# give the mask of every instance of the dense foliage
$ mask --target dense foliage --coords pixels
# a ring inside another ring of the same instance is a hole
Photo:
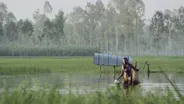
[[[43,10],[37,9],[33,15],[33,20],[25,19],[24,21],[23,19],[17,20],[12,12],[8,11],[8,7],[4,3],[0,3],[0,51],[1,55],[13,55],[5,53],[22,52],[12,49],[7,52],[7,47],[12,45],[12,44],[26,51],[26,50],[31,52],[36,47],[40,47],[44,51],[51,53],[46,49],[55,51],[61,53],[65,50],[65,53],[71,53],[73,54],[58,54],[61,55],[85,55],[92,50],[95,52],[107,52],[115,54],[132,55],[184,55],[184,45],[183,47],[184,37],[183,25],[184,19],[184,7],[181,6],[180,8],[172,10],[156,11],[152,18],[146,20],[144,15],[145,7],[143,0],[110,0],[108,4],[105,6],[101,0],[97,0],[96,3],[92,3],[88,2],[84,8],[80,7],[75,7],[71,13],[66,14],[61,10],[56,14],[52,13],[53,8],[49,2],[50,1],[45,1],[44,8]],[[56,48],[62,46],[69,47],[75,45],[75,49],[71,48],[68,52],[68,49],[60,49]],[[33,54],[25,54],[28,55],[53,55],[51,54],[44,54],[44,52],[40,52],[35,53]],[[77,50],[81,50],[73,53],[71,51]],[[51,46],[58,46],[53,49]],[[86,46],[83,48],[84,44]]]

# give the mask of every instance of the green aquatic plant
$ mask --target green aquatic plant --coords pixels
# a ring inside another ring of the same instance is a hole
[[[172,92],[168,90],[166,90],[167,94],[166,92],[164,96],[158,89],[158,91],[154,93],[148,92],[144,94],[143,95],[142,90],[139,86],[134,88],[127,94],[125,90],[122,88],[113,87],[109,88],[105,91],[99,91],[82,94],[73,93],[72,91],[67,92],[69,93],[62,94],[59,89],[61,88],[57,87],[54,87],[38,89],[37,90],[28,88],[22,84],[26,84],[24,83],[23,83],[16,89],[12,92],[8,92],[0,93],[0,104],[121,104],[119,103],[128,104],[183,104],[184,100],[184,99],[176,99]]]

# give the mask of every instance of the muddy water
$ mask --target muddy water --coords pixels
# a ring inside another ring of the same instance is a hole
[[[113,85],[114,79],[118,77],[119,74],[114,75],[113,73],[108,74],[98,73],[100,74],[94,73],[84,73],[80,74],[72,73],[71,74],[67,73],[51,73],[49,74],[29,75],[8,76],[0,76],[0,92],[1,92],[5,89],[12,89],[16,88],[24,81],[26,81],[28,87],[33,87],[33,88],[39,85],[39,86],[43,87],[44,86],[59,86],[60,88],[61,93],[65,93],[69,90],[66,89],[70,88],[73,90],[71,91],[76,91],[80,93],[88,92],[103,91],[109,87]],[[147,75],[140,74],[141,87],[146,90],[143,91],[157,91],[159,87],[159,89],[164,89],[169,88],[174,91],[170,84],[162,74],[151,74],[148,80]],[[178,89],[184,96],[184,74],[168,74],[170,80],[175,83],[175,84],[178,88]]]

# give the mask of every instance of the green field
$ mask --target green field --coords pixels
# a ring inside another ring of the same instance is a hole
[[[11,70],[6,74],[11,74],[11,72],[19,74],[20,72],[21,74],[23,70],[18,70],[21,69],[26,69],[27,71],[32,70],[29,72],[32,72],[42,70],[41,72],[43,72],[46,70],[47,70],[46,72],[65,72],[69,72],[76,71],[74,72],[81,71],[91,71],[98,70],[98,67],[94,65],[91,57],[69,57],[71,58],[64,57],[60,58],[54,57],[41,57],[23,58],[18,58],[12,57],[14,58],[8,57],[8,58],[3,57],[1,58],[0,59],[0,67],[1,71],[0,72],[2,73],[7,70]],[[37,69],[39,70],[34,70]]]
[[[98,66],[94,65],[93,62],[93,57],[26,57],[0,57],[0,74],[6,75],[9,74],[20,74],[39,73],[58,72],[88,72],[93,71],[97,72],[100,71]],[[145,61],[149,61],[151,71],[157,71],[161,69],[165,71],[172,72],[184,72],[184,57],[150,57],[146,56],[148,57],[133,57],[134,61],[136,61],[138,62],[138,66],[140,69],[141,70],[142,69],[145,62]],[[110,67],[105,67],[104,70],[110,71],[114,68]],[[119,67],[118,66],[117,71],[119,71],[122,69]]]
[[[167,95],[162,97],[161,93],[153,94],[149,93],[146,95],[142,95],[141,89],[135,90],[135,89],[130,92],[127,96],[124,91],[113,88],[104,92],[99,92],[82,95],[80,94],[72,94],[72,93],[61,95],[57,88],[51,88],[46,91],[44,90],[32,91],[27,88],[23,87],[22,83],[16,90],[10,93],[6,92],[0,93],[0,104],[121,104],[119,103],[128,104],[183,104],[184,100],[183,96],[180,96],[180,100],[175,99],[172,93],[168,91]],[[99,67],[93,64],[93,57],[0,57],[0,74],[3,75],[32,74],[41,73],[64,72],[66,73],[71,72],[79,73],[92,72],[100,72]],[[153,57],[148,56],[144,57],[133,57],[134,61],[137,61],[141,71],[145,61],[149,61],[151,71],[153,71],[162,69],[166,72],[184,72],[184,57]],[[113,67],[107,67],[103,68],[104,73],[105,72],[113,71]],[[121,69],[119,66],[116,70],[119,73]]]

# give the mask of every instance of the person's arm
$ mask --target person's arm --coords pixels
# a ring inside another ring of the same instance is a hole
[[[140,70],[138,69],[131,64],[129,62],[129,65],[133,70],[138,71]]]
[[[122,64],[122,71],[120,75],[117,80],[118,80],[123,76],[124,72],[124,66]]]

